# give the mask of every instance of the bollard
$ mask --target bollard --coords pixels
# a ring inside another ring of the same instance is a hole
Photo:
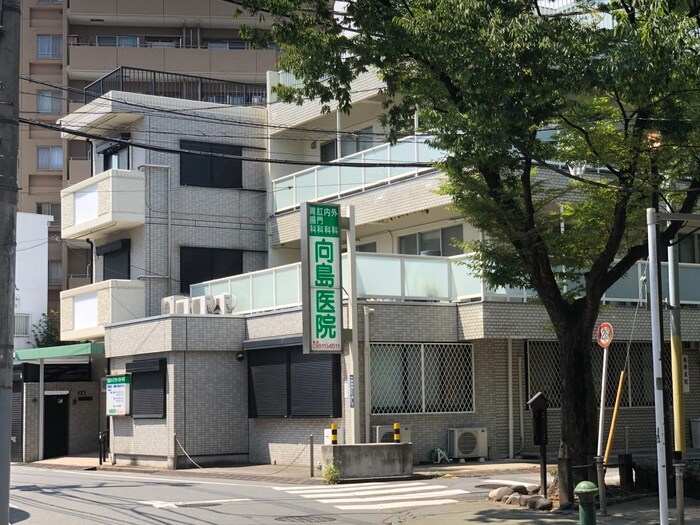
[[[598,493],[598,488],[591,481],[583,481],[578,484],[574,490],[574,494],[579,497],[579,525],[596,525],[595,498]]]
[[[401,442],[400,433],[400,423],[398,422],[394,422],[393,427],[394,434],[393,435],[393,442],[395,443],[399,443]]]
[[[337,424],[335,423],[331,423],[331,443],[332,445],[336,445],[338,444],[338,440],[337,431],[338,433]]]
[[[633,462],[631,454],[619,454],[618,457],[619,468],[620,486],[623,492],[632,492],[634,484],[633,475]]]
[[[310,466],[310,477],[313,478],[314,476],[314,438],[313,434],[310,434],[309,438]]]
[[[684,474],[685,464],[681,462],[674,463],[676,490],[676,521],[677,525],[684,525]]]

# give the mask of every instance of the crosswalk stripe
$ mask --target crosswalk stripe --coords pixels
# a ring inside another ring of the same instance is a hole
[[[442,485],[436,485],[431,487],[421,486],[402,487],[383,489],[371,490],[349,491],[340,493],[338,492],[329,492],[309,494],[297,494],[302,497],[307,498],[318,498],[323,497],[325,498],[337,496],[337,497],[344,496],[353,496],[360,497],[366,495],[403,493],[408,492],[416,492],[427,489],[437,488],[441,489],[446,487]]]
[[[437,491],[414,494],[394,494],[381,496],[371,497],[334,498],[330,499],[320,499],[319,502],[324,503],[329,503],[333,504],[337,503],[370,502],[396,500],[404,500],[419,499],[435,497],[439,497],[454,496],[460,494],[468,494],[469,492],[459,489],[453,489],[451,490]]]
[[[424,506],[441,505],[451,503],[457,503],[457,500],[451,499],[438,499],[440,500],[418,501],[413,501],[389,503],[370,504],[352,505],[336,505],[335,507],[340,510],[387,510],[405,507],[415,507]]]
[[[423,482],[396,482],[392,483],[380,482],[370,482],[366,483],[360,483],[333,485],[329,485],[321,487],[314,486],[308,487],[295,487],[291,488],[285,487],[273,487],[274,490],[283,491],[290,493],[307,493],[333,491],[342,491],[382,487],[382,488],[427,485]]]

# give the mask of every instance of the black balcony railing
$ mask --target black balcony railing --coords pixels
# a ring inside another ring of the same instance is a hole
[[[113,90],[182,99],[233,105],[264,105],[266,96],[266,86],[262,84],[249,84],[202,77],[127,67],[119,67],[84,88],[84,100],[86,104]]]

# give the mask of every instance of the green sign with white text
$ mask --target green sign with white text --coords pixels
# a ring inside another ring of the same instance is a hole
[[[106,415],[111,416],[117,416],[128,415],[130,412],[130,374],[123,374],[125,375],[106,376]]]

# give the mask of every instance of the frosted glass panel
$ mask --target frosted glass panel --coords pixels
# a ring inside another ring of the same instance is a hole
[[[274,195],[275,209],[282,209],[294,206],[294,193],[292,185],[295,181],[292,179],[286,179],[283,181],[279,181],[273,185]]]
[[[190,288],[190,295],[192,298],[201,296],[208,295],[207,293],[208,285],[198,284],[196,285],[191,285]]]
[[[298,265],[293,267],[285,268],[275,271],[276,302],[276,306],[298,304],[300,303],[300,295],[299,291],[300,285],[298,281]]]
[[[73,306],[74,310],[74,330],[76,330],[98,326],[98,296],[97,291],[83,295],[74,297],[74,302]]]
[[[700,282],[700,269],[697,265],[693,267],[681,265],[679,269],[680,297],[680,301],[693,302],[700,302],[700,287],[695,284]]]
[[[236,312],[248,311],[251,310],[251,304],[249,287],[250,287],[250,277],[243,277],[241,278],[231,280],[231,294],[237,298]]]
[[[220,281],[212,283],[211,282],[210,295],[214,296],[223,293],[230,293],[229,288],[229,280]]]
[[[384,297],[401,297],[401,270],[400,259],[396,257],[368,256],[369,255],[361,256],[357,255],[357,292],[359,296]]]
[[[632,301],[637,299],[639,294],[639,287],[638,268],[635,264],[628,272],[625,276],[610,287],[605,293],[605,299],[609,300],[614,299],[628,300]]]
[[[449,261],[445,259],[408,258],[404,260],[405,276],[405,296],[413,298],[438,299],[449,299]]]
[[[317,174],[317,198],[321,198],[332,195],[336,195],[338,191],[339,175],[340,167],[338,166],[325,166],[318,169]]]
[[[481,283],[480,279],[472,274],[470,269],[465,265],[452,262],[452,275],[453,279],[452,284],[452,299],[456,299],[477,296],[481,296]]]
[[[415,145],[412,141],[408,142],[398,143],[391,148],[391,163],[402,162],[410,163],[414,162],[415,152]],[[415,172],[416,168],[412,166],[408,166],[406,167],[395,167],[391,168],[391,178]]]
[[[365,169],[365,184],[370,184],[387,181],[389,176],[389,169],[385,167],[369,167]],[[388,148],[384,147],[373,151],[365,157],[365,162],[370,162],[374,163],[381,162],[388,162]]]
[[[256,274],[252,275],[253,295],[253,300],[252,309],[272,309],[274,306],[274,298],[273,291],[274,281],[272,273],[271,271],[266,273]]]
[[[295,183],[296,191],[296,203],[298,204],[306,201],[315,200],[316,196],[315,189],[316,182],[315,173],[313,170],[309,172],[298,176]]]
[[[95,185],[75,193],[74,198],[75,199],[74,206],[74,224],[79,224],[98,218],[98,188],[96,184]]]

